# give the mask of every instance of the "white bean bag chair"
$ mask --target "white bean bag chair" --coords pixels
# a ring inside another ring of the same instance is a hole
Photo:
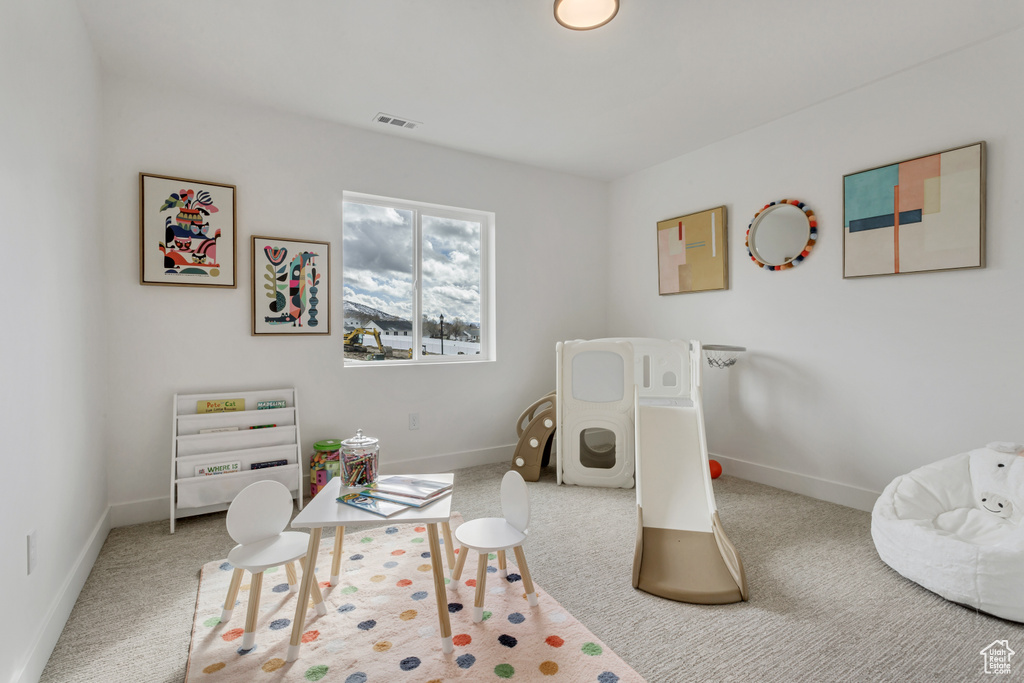
[[[1024,504],[1024,445],[996,442],[987,446],[933,463],[896,478],[884,490],[873,508],[871,530],[876,549],[883,561],[902,575],[947,599],[1008,620],[1024,623],[1024,526],[1021,522]]]

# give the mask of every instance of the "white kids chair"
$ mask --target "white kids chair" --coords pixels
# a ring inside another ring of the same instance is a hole
[[[234,569],[221,617],[222,624],[230,620],[244,570],[251,572],[249,599],[241,649],[248,650],[255,646],[255,628],[259,609],[263,572],[269,568],[285,565],[289,587],[292,592],[298,590],[298,581],[293,561],[299,559],[304,572],[314,570],[304,566],[309,537],[305,532],[284,531],[290,519],[292,507],[291,493],[282,483],[268,480],[254,483],[242,490],[233,500],[228,510],[226,524],[229,535],[238,544],[228,553],[228,560]],[[314,575],[313,580],[313,601],[318,615],[327,614],[319,586]]]
[[[510,548],[514,551],[529,604],[536,607],[538,601],[523,551],[522,546],[528,535],[530,516],[528,489],[523,477],[513,469],[504,475],[501,485],[501,496],[502,518],[482,518],[463,523],[454,532],[460,548],[449,586],[450,589],[456,587],[463,569],[468,547],[479,553],[473,617],[474,622],[482,622],[488,559],[489,552],[497,551],[500,577],[507,577],[505,552]]]

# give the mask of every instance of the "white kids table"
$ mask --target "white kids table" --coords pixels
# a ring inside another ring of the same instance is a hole
[[[298,658],[306,613],[308,607],[321,535],[324,527],[335,527],[335,547],[332,560],[331,585],[337,585],[339,581],[343,539],[346,526],[361,527],[376,525],[413,523],[427,525],[429,548],[443,653],[452,653],[453,647],[438,529],[439,522],[444,534],[445,550],[449,568],[454,566],[454,548],[449,523],[451,512],[452,493],[445,494],[438,500],[421,508],[410,508],[387,518],[364,511],[335,500],[345,493],[356,492],[363,488],[342,488],[340,477],[334,477],[303,509],[290,524],[293,529],[310,529],[308,547],[286,661],[291,662]],[[428,479],[450,483],[454,483],[454,473],[418,475]]]

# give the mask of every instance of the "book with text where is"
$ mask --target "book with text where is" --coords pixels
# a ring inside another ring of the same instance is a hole
[[[241,468],[241,461],[235,461],[233,462],[221,463],[205,465],[199,465],[195,466],[195,476],[207,476],[228,473],[240,472]]]

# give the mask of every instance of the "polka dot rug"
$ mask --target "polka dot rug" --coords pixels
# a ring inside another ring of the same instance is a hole
[[[240,649],[248,599],[249,574],[245,573],[230,623],[221,623],[220,616],[233,568],[225,559],[202,566],[186,679],[188,683],[212,682],[317,681],[344,683],[383,683],[451,681],[547,681],[609,683],[643,682],[641,677],[534,582],[540,604],[532,608],[527,601],[512,553],[508,554],[508,578],[499,577],[496,554],[490,554],[483,622],[472,623],[477,560],[471,549],[459,585],[446,591],[455,652],[445,655],[441,649],[426,527],[409,524],[397,524],[345,534],[340,584],[331,588],[328,583],[334,544],[330,536],[322,540],[316,570],[327,608],[326,617],[308,609],[299,660],[289,663],[285,661],[298,594],[289,592],[284,567],[268,570],[264,576],[255,647],[247,651]],[[462,520],[456,512],[450,523],[454,530]],[[529,561],[529,543],[524,548]]]

